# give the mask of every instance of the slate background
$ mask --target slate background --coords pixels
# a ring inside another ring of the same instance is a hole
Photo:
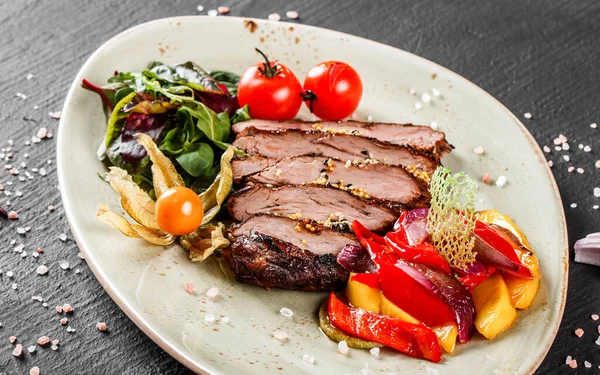
[[[571,248],[576,239],[599,229],[599,210],[591,209],[600,199],[592,196],[593,187],[598,186],[600,173],[593,165],[598,155],[600,129],[591,129],[588,124],[600,121],[598,112],[600,1],[454,1],[324,1],[216,1],[166,0],[126,1],[6,0],[0,2],[0,148],[8,147],[8,139],[14,140],[12,164],[25,173],[18,163],[25,161],[28,169],[45,166],[49,175],[21,182],[0,168],[0,182],[8,191],[23,191],[23,197],[5,197],[0,191],[0,206],[6,206],[7,198],[22,217],[18,222],[0,221],[0,324],[0,374],[26,374],[32,366],[39,366],[43,374],[185,374],[189,372],[145,336],[120,310],[104,291],[84,262],[77,257],[78,250],[70,234],[60,201],[54,164],[47,164],[48,159],[55,161],[55,137],[30,146],[23,145],[42,125],[55,133],[59,121],[50,118],[46,113],[61,109],[67,90],[79,68],[95,49],[117,33],[145,21],[172,16],[198,14],[196,7],[203,4],[205,11],[224,4],[231,7],[230,15],[264,18],[271,12],[299,11],[301,23],[321,26],[365,37],[407,50],[441,64],[466,77],[496,97],[518,116],[530,111],[535,118],[523,121],[540,144],[552,146],[552,140],[562,132],[569,138],[571,146],[571,164],[553,152],[554,172],[565,204]],[[598,268],[571,262],[568,300],[562,325],[552,349],[539,370],[539,374],[600,373],[600,347],[594,344],[598,322],[591,322],[590,313],[600,313],[600,274]],[[13,334],[26,348],[44,334],[61,340],[59,352],[40,348],[20,361],[11,355],[13,347],[7,340]],[[58,323],[59,317],[52,307],[68,302],[76,308],[69,322],[78,331],[69,334]],[[13,239],[25,244],[28,255],[39,246],[46,252],[37,259],[20,257],[9,243]],[[564,364],[567,354],[579,360],[579,368],[573,371]],[[103,335],[94,328],[97,321],[106,321],[111,332]],[[42,263],[50,267],[49,275],[35,275],[35,268]],[[575,148],[579,142],[592,145],[592,153],[585,154]],[[50,306],[47,310],[30,298],[41,294]],[[567,172],[567,165],[586,168],[583,175]],[[32,226],[27,236],[18,236],[16,227]],[[65,272],[58,266],[60,260],[68,260],[73,268]],[[580,340],[571,333],[580,326],[586,333]],[[583,360],[591,361],[595,368],[583,369]],[[59,233],[68,233],[67,243],[58,239]],[[52,213],[45,208],[51,204],[58,208]],[[26,100],[16,97],[17,92],[26,93]],[[16,275],[11,279],[5,275],[11,270]],[[10,289],[13,282],[18,284],[18,290]],[[572,202],[578,203],[577,209],[569,208]],[[28,73],[35,75],[33,79],[25,80]]]

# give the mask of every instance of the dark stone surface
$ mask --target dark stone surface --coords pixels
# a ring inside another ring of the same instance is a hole
[[[200,1],[180,0],[114,1],[18,0],[0,2],[0,148],[8,147],[8,139],[14,140],[15,165],[23,177],[25,169],[18,165],[25,160],[28,169],[45,167],[49,175],[22,182],[1,168],[0,179],[8,191],[23,191],[22,197],[0,195],[0,206],[6,206],[7,198],[22,217],[17,223],[0,220],[0,320],[0,374],[26,374],[32,366],[39,366],[43,374],[105,373],[110,374],[181,374],[189,372],[147,338],[115,305],[77,254],[78,250],[70,234],[60,201],[54,164],[47,164],[47,159],[55,160],[55,137],[30,146],[23,145],[43,126],[55,133],[58,122],[46,114],[60,109],[71,81],[82,64],[99,45],[119,32],[142,22],[170,16],[197,14],[196,6],[202,4],[206,10],[222,5],[212,0]],[[560,132],[568,136],[571,146],[571,164],[553,153],[554,171],[565,204],[571,248],[574,240],[599,229],[599,211],[591,208],[600,202],[591,192],[599,183],[600,170],[593,167],[600,148],[600,129],[591,129],[589,123],[600,122],[598,110],[600,3],[596,1],[479,1],[475,2],[405,1],[245,1],[222,2],[231,7],[231,15],[266,18],[269,13],[296,10],[301,14],[299,22],[333,29],[372,39],[410,51],[450,68],[487,90],[520,117],[530,111],[535,118],[523,121],[541,145],[549,145]],[[568,300],[562,325],[552,349],[539,370],[540,374],[599,373],[600,347],[595,344],[598,322],[590,320],[590,313],[600,313],[600,269],[571,262]],[[15,334],[26,349],[44,334],[62,341],[59,351],[41,348],[21,359],[14,358],[8,337]],[[69,334],[59,323],[60,316],[54,311],[54,306],[68,302],[76,308],[68,323],[78,331]],[[9,243],[13,239],[23,243],[28,256],[22,259]],[[564,364],[567,354],[578,360],[579,368],[573,371]],[[107,321],[110,330],[108,334],[99,333],[94,326],[97,321]],[[38,276],[34,270],[42,263],[51,267],[47,276]],[[567,165],[585,168],[585,174],[567,173]],[[585,154],[576,148],[579,143],[591,144],[593,151]],[[50,304],[47,309],[32,299],[32,295],[40,295]],[[31,226],[31,232],[19,237],[15,229],[19,227]],[[72,269],[64,272],[57,264],[62,260],[70,261]],[[35,260],[29,254],[40,246],[46,252]],[[580,340],[571,333],[580,326],[586,333]],[[583,369],[584,359],[593,363],[594,369]],[[59,240],[59,233],[69,234],[66,243]],[[26,93],[26,100],[16,97],[17,92]],[[56,205],[56,212],[46,210],[49,204]],[[10,288],[13,281],[19,285],[17,291]],[[6,276],[7,271],[15,272],[12,280]],[[572,202],[579,204],[576,210],[569,207]],[[30,72],[34,79],[25,79]]]

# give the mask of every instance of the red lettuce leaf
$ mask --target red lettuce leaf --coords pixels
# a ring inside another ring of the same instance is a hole
[[[139,145],[135,136],[136,134],[141,133],[147,134],[156,142],[168,119],[168,115],[164,114],[148,114],[132,113],[126,118],[121,135],[121,142],[119,152],[124,161],[130,163],[137,163],[146,157],[147,153],[143,146]]]

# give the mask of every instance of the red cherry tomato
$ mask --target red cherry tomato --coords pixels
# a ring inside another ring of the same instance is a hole
[[[201,225],[203,217],[203,210],[202,201],[194,191],[185,187],[174,187],[164,192],[156,201],[155,212],[157,221],[160,228],[166,232],[173,235],[183,235],[188,234],[194,231]]]
[[[242,76],[238,84],[238,91],[237,95],[240,106],[248,105],[251,118],[267,119],[270,120],[290,120],[294,118],[298,112],[302,103],[302,88],[300,82],[290,69],[276,61],[272,62],[259,50],[255,49],[265,58],[265,62],[261,62],[249,68]]]
[[[304,97],[311,112],[323,120],[341,120],[349,116],[355,111],[359,104],[362,94],[363,89],[361,80],[357,72],[347,64],[339,61],[327,61],[316,65],[309,71],[304,82],[304,90],[306,90]]]

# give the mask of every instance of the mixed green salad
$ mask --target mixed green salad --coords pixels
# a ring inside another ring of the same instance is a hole
[[[81,80],[83,87],[99,94],[103,102],[108,124],[106,134],[98,151],[98,158],[109,166],[115,166],[126,170],[137,184],[155,198],[152,182],[151,164],[146,149],[137,142],[136,134],[142,133],[150,136],[160,149],[171,161],[187,186],[199,193],[207,189],[219,173],[221,156],[230,145],[231,137],[230,129],[232,124],[250,119],[247,105],[240,108],[236,97],[239,75],[225,71],[206,71],[193,62],[169,66],[159,62],[151,62],[143,72],[115,72],[106,85],[98,86],[85,79]]]

